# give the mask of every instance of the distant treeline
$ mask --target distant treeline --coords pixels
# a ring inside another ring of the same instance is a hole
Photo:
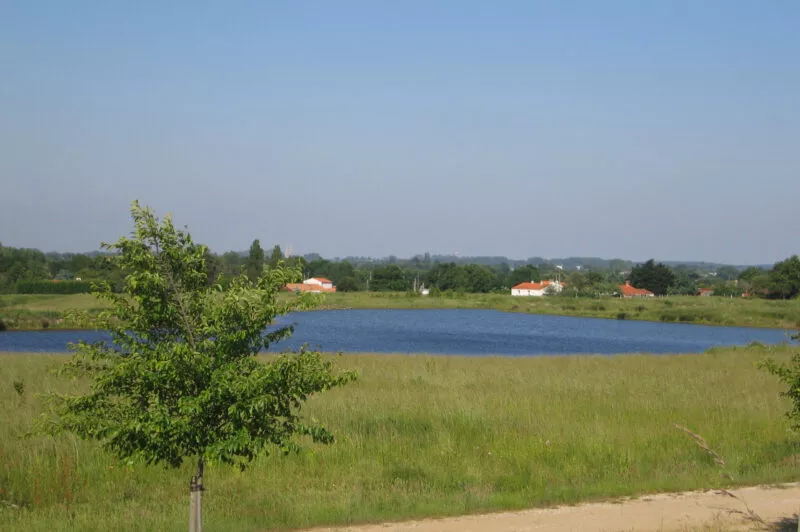
[[[616,294],[621,283],[627,281],[639,288],[645,288],[659,295],[694,295],[702,288],[710,288],[716,296],[738,296],[744,294],[763,297],[789,299],[800,295],[800,259],[794,256],[775,264],[771,269],[756,267],[713,266],[705,263],[668,265],[651,260],[638,265],[629,261],[573,258],[561,263],[535,258],[524,261],[501,260],[497,257],[479,257],[471,262],[469,258],[420,255],[407,259],[392,257],[379,260],[366,258],[327,260],[316,254],[286,257],[279,246],[275,246],[267,253],[256,239],[247,253],[233,252],[218,254],[207,252],[206,259],[210,282],[222,282],[243,271],[254,279],[264,267],[272,267],[281,262],[300,267],[305,277],[321,276],[331,279],[340,291],[411,291],[426,286],[434,296],[439,292],[508,293],[511,287],[521,282],[559,279],[567,285],[561,297],[596,297]],[[72,254],[44,253],[36,250],[0,246],[0,292],[56,294],[89,292],[92,282],[107,282],[114,288],[121,287],[123,275],[116,267],[114,257],[106,254]]]

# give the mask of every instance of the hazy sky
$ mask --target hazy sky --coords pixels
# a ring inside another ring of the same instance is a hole
[[[329,256],[432,253],[554,257],[571,255],[755,263],[774,261],[800,251],[800,3],[796,0],[704,1],[402,1],[108,2],[110,1],[0,1],[0,243],[60,251],[88,251],[129,231],[128,203],[135,198],[189,227],[195,238],[217,251],[247,248],[253,239]]]

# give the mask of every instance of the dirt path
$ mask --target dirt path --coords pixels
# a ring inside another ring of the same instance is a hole
[[[613,502],[584,504],[578,506],[499,513],[349,527],[312,529],[316,532],[448,532],[609,531],[722,531],[767,530],[785,532],[797,530],[795,513],[800,509],[800,483],[771,487],[765,486],[741,488],[727,492],[712,491],[663,494]]]

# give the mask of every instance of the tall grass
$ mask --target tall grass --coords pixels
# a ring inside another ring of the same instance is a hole
[[[519,508],[663,491],[794,480],[800,473],[800,447],[788,432],[783,414],[788,405],[779,396],[780,384],[753,365],[767,353],[778,358],[788,357],[788,348],[757,347],[715,350],[701,355],[663,356],[644,355],[511,358],[386,355],[349,355],[337,358],[335,364],[360,371],[359,382],[311,400],[306,413],[327,424],[339,438],[331,447],[308,446],[300,455],[260,457],[245,473],[225,466],[209,467],[206,480],[205,522],[213,530],[267,530]],[[176,471],[120,462],[93,445],[73,438],[22,438],[43,406],[35,394],[82,386],[47,373],[64,360],[64,356],[0,354],[0,530],[184,530],[187,517],[187,486],[192,466]],[[674,426],[675,422],[701,435],[726,462],[724,471],[709,454]],[[24,382],[22,394],[12,383]]]

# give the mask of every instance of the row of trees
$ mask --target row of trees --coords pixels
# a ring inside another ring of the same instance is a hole
[[[739,272],[738,276],[732,280],[728,277],[700,284],[697,277],[688,272],[686,268],[670,268],[651,259],[645,263],[633,267],[629,277],[630,282],[635,286],[653,291],[656,295],[681,294],[692,295],[697,293],[700,287],[710,288],[716,296],[727,296],[755,295],[773,299],[794,299],[800,295],[800,258],[795,255],[775,264],[771,270],[763,270],[756,267],[749,267]]]
[[[205,261],[209,280],[229,280],[243,272],[254,281],[265,267],[274,268],[280,263],[302,271],[304,277],[322,276],[331,279],[340,291],[408,291],[423,285],[435,291],[448,291],[474,293],[506,292],[519,282],[557,279],[566,282],[568,288],[561,294],[567,296],[596,296],[613,294],[618,291],[619,284],[628,280],[636,287],[648,289],[658,295],[695,295],[700,288],[711,288],[716,296],[738,296],[745,293],[771,298],[790,299],[800,296],[800,259],[794,256],[775,264],[771,271],[753,267],[742,270],[728,266],[718,268],[711,277],[701,269],[683,265],[671,267],[653,260],[634,266],[628,271],[598,268],[565,271],[549,263],[517,265],[513,268],[510,263],[486,264],[431,260],[429,256],[391,263],[362,260],[355,263],[345,260],[327,260],[315,254],[287,258],[279,245],[266,250],[255,239],[247,253],[231,252],[216,254],[206,251]],[[4,247],[0,244],[0,292],[41,293],[69,293],[86,290],[90,282],[107,281],[115,289],[121,289],[124,280],[122,273],[108,254],[71,254],[43,253],[37,250]],[[51,281],[77,281],[82,284],[64,283],[63,287],[54,287]]]

